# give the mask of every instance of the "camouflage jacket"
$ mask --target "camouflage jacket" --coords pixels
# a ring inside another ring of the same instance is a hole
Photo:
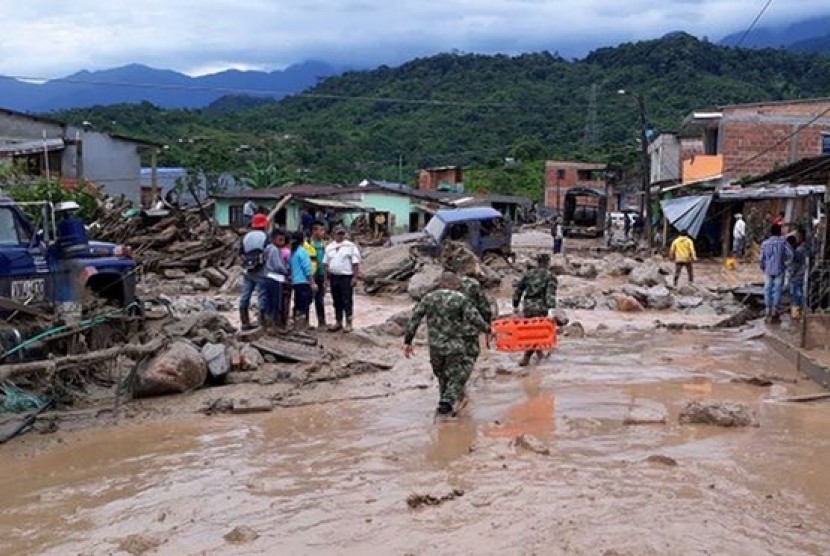
[[[490,323],[493,317],[492,312],[492,307],[489,300],[484,293],[479,282],[475,278],[466,277],[461,280],[461,291],[472,303],[478,311],[484,321]],[[473,326],[469,326],[464,335],[471,338],[479,335],[480,331]]]
[[[418,328],[423,318],[427,319],[430,353],[438,355],[447,355],[465,352],[467,334],[473,329],[478,333],[488,332],[490,328],[489,323],[485,322],[472,303],[460,292],[443,289],[439,289],[428,294],[417,304],[408,322],[404,341],[405,345],[411,345]]]
[[[544,268],[535,268],[528,271],[516,286],[512,300],[514,309],[518,309],[523,297],[524,301],[523,314],[527,317],[539,317],[547,315],[548,310],[556,307],[556,295],[558,284],[556,277]]]

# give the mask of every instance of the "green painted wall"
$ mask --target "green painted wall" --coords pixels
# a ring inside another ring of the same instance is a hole
[[[413,199],[409,197],[392,193],[380,192],[362,193],[362,198],[359,204],[364,207],[379,212],[386,212],[390,213],[390,219],[394,218],[394,225],[390,222],[391,233],[398,233],[408,231],[410,213],[418,210],[413,203]]]

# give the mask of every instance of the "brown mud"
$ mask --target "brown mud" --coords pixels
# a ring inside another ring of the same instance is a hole
[[[550,359],[520,372],[515,357],[485,352],[469,388],[469,404],[458,420],[436,423],[432,416],[437,394],[422,344],[411,362],[398,355],[399,339],[388,340],[393,370],[316,384],[291,398],[291,405],[263,414],[202,416],[191,410],[218,389],[165,399],[168,410],[131,421],[112,427],[89,426],[44,436],[33,434],[0,449],[1,554],[125,554],[123,548],[153,554],[818,554],[830,547],[830,509],[830,403],[787,404],[766,400],[771,395],[816,392],[816,386],[798,378],[785,361],[748,331],[629,330],[622,327],[604,336],[564,341]],[[678,424],[678,411],[688,400],[730,400],[748,403],[758,414],[761,426],[734,429]],[[667,424],[624,425],[631,411],[640,407],[664,409]],[[733,382],[735,378],[765,374],[788,380],[769,387]],[[517,448],[514,438],[526,434],[550,449],[549,456]],[[411,495],[443,501],[440,505],[407,506]],[[230,542],[224,537],[239,527],[248,532],[244,542]],[[391,314],[395,304],[387,304],[382,315]],[[260,385],[231,386],[256,391]]]

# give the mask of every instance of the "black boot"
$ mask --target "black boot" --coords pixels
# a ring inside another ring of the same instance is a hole
[[[436,414],[442,416],[448,416],[452,414],[453,409],[451,403],[442,401],[439,404],[436,411]]]
[[[248,309],[240,309],[240,314],[241,330],[245,331],[254,329],[255,327],[251,325],[249,311]]]

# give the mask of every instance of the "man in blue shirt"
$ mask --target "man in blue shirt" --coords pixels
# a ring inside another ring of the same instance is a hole
[[[764,288],[765,314],[765,321],[769,323],[780,323],[780,308],[782,289],[786,272],[793,259],[793,252],[785,239],[781,236],[782,228],[780,224],[772,224],[770,231],[770,237],[762,243],[760,266],[764,274],[765,284]]]

